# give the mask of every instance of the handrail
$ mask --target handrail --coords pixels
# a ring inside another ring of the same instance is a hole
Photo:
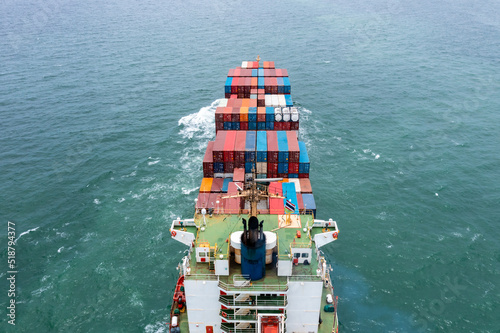
[[[219,287],[226,290],[231,291],[239,290],[246,291],[264,291],[262,290],[271,291],[287,291],[289,286],[285,285],[268,285],[250,284],[246,286],[236,286],[229,284],[223,282],[219,280]]]
[[[243,301],[236,301],[233,297],[225,295],[221,295],[218,301],[226,306],[247,307],[260,307],[264,306],[281,307],[286,307],[287,304],[287,300],[284,296],[280,299],[270,300],[263,300],[255,299]]]
[[[185,275],[185,279],[190,280],[208,280],[212,281],[214,280],[218,280],[218,276],[213,274],[193,274],[189,275]]]
[[[321,276],[313,275],[291,275],[293,276],[289,276],[288,279],[290,281],[305,281],[303,280],[310,281],[321,281]]]

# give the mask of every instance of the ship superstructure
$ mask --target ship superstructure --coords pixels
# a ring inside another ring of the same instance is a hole
[[[336,222],[331,219],[321,220],[316,218],[316,207],[309,177],[309,160],[305,143],[298,140],[299,114],[291,99],[291,89],[287,71],[283,69],[276,69],[273,62],[260,62],[259,57],[256,61],[243,62],[241,67],[230,70],[225,87],[225,98],[216,109],[216,140],[208,143],[203,163],[204,176],[196,202],[194,218],[173,220],[170,231],[173,238],[189,247],[189,251],[179,265],[180,276],[175,291],[171,313],[170,329],[172,333],[182,332],[201,333],[223,332],[227,333],[338,332],[337,298],[334,294],[330,275],[331,267],[322,255],[321,247],[337,239],[339,231]]]

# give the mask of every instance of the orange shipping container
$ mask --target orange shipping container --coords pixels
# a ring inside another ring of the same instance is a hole
[[[200,193],[206,193],[211,192],[212,185],[213,179],[214,178],[203,178],[200,189]]]

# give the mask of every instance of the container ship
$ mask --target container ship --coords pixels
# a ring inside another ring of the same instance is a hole
[[[257,61],[243,61],[241,67],[230,69],[225,84],[225,99],[221,100],[215,112],[215,140],[208,142],[203,161],[203,176],[195,206],[194,218],[173,220],[170,229],[171,237],[190,248],[178,266],[179,276],[174,293],[170,316],[169,329],[171,333],[231,333],[338,332],[337,298],[334,294],[331,277],[332,268],[324,258],[321,248],[337,239],[339,232],[337,223],[331,219],[317,219],[317,209],[309,177],[310,165],[306,144],[299,140],[300,115],[292,100],[290,82],[287,70],[276,68],[273,61],[262,61],[257,56]]]

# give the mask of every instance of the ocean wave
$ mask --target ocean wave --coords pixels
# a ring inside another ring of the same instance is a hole
[[[30,229],[24,232],[23,232],[20,234],[19,235],[17,239],[15,239],[15,242],[17,242],[23,235],[28,234],[33,231],[37,231],[35,230],[39,229],[39,227],[35,227],[35,228]]]
[[[186,139],[192,139],[196,135],[197,138],[209,138],[213,136],[215,123],[215,110],[222,100],[223,99],[218,99],[211,103],[211,105],[209,106],[202,107],[198,112],[190,114],[181,118],[178,123],[178,125],[183,127],[180,131],[181,136]]]

